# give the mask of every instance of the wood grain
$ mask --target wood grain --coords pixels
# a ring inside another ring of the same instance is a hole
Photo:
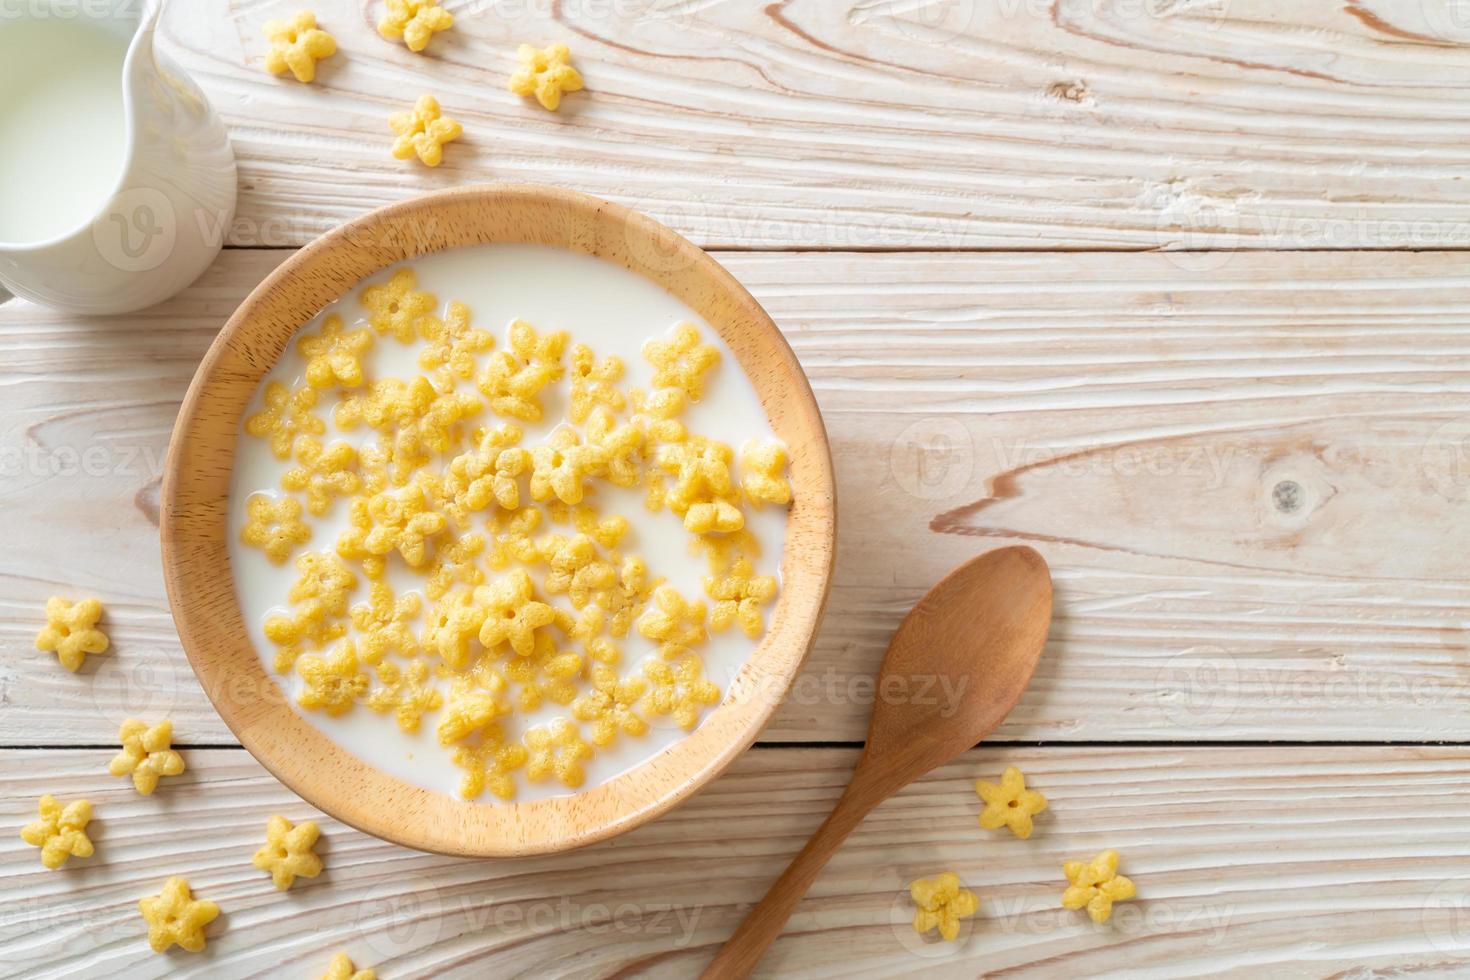
[[[1470,246],[1470,205],[1463,192],[1470,125],[1470,26],[1455,0],[1352,0],[1344,4],[1241,0],[1170,2],[1068,0],[788,0],[764,4],[666,0],[462,0],[446,3],[457,23],[418,56],[375,35],[373,3],[321,0],[315,11],[341,45],[310,87],[270,76],[262,70],[264,21],[296,9],[284,0],[194,0],[169,6],[163,45],[199,82],[230,127],[241,171],[240,208],[227,240],[241,245],[298,245],[344,220],[421,190],[487,180],[551,182],[634,205],[707,246],[753,248],[913,248],[1226,249],[1449,248]],[[554,116],[504,90],[518,42],[569,41],[588,84]],[[467,129],[436,171],[389,158],[386,116],[430,90]]]
[[[831,602],[817,646],[765,739],[860,740],[873,696],[872,675],[900,616],[951,566],[1004,542],[1032,543],[1048,558],[1058,586],[1053,639],[1028,693],[997,739],[1462,739],[1470,736],[1470,579],[1470,306],[1461,254],[1233,254],[1218,268],[1196,269],[1172,255],[819,255],[720,255],[784,329],[811,380],[828,425],[845,508]],[[157,553],[157,475],[178,400],[217,327],[283,253],[231,251],[186,295],[143,316],[76,322],[17,302],[0,306],[0,490],[8,533],[0,581],[0,743],[111,744],[128,714],[172,714],[186,744],[230,742],[180,654],[164,600]],[[70,676],[30,648],[41,603],[49,593],[97,592],[107,601],[115,651]],[[945,696],[916,682],[908,696]]]
[[[1470,755],[1462,748],[1224,749],[1198,748],[979,750],[927,777],[874,811],[829,865],[762,966],[763,976],[961,977],[1210,976],[1461,975],[1470,961],[1464,812],[1470,805]],[[116,976],[315,976],[338,948],[387,977],[625,976],[686,977],[695,973],[832,805],[857,753],[830,749],[755,749],[690,804],[628,836],[578,852],[512,861],[465,861],[419,854],[363,836],[306,808],[240,750],[189,751],[187,773],[146,800],[104,772],[108,751],[0,751],[0,823],[10,828],[30,818],[37,794],[88,795],[96,805],[96,857],[50,873],[12,832],[0,837],[0,968],[39,978],[86,972]],[[205,954],[154,955],[147,947],[135,903],[171,874],[185,874],[198,895],[222,906]],[[1103,928],[1059,907],[1062,862],[1107,848],[1117,848],[1140,893]],[[270,813],[321,820],[326,872],[281,896],[250,863]],[[950,869],[981,896],[980,911],[953,945],[924,944],[911,930],[907,883]],[[1028,841],[978,829],[974,778],[993,778],[1007,764],[1018,764],[1051,802]]]

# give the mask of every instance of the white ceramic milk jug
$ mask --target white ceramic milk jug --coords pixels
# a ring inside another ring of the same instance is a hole
[[[201,92],[175,64],[154,50],[154,34],[162,3],[143,0],[0,0],[0,303],[13,294],[56,309],[83,314],[111,314],[140,309],[167,298],[192,282],[216,256],[235,211],[236,167],[225,129]]]

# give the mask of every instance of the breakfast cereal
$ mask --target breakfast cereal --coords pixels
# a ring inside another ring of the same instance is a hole
[[[162,777],[178,776],[185,771],[185,764],[181,755],[171,748],[172,722],[166,719],[151,726],[140,720],[128,719],[121,726],[119,736],[123,749],[109,762],[108,771],[115,777],[131,776],[136,792],[145,796],[153,793]]]
[[[205,927],[219,916],[219,907],[215,902],[193,898],[188,883],[183,877],[167,878],[160,895],[142,898],[139,903],[140,912],[148,925],[148,937],[151,948],[158,953],[163,953],[175,944],[189,952],[201,952],[206,946]]]
[[[24,842],[41,849],[41,864],[51,870],[60,869],[70,857],[91,857],[94,852],[93,844],[85,832],[92,815],[92,806],[86,799],[75,800],[64,807],[54,796],[47,794],[41,797],[38,804],[39,819],[25,826],[20,835]]]
[[[301,501],[290,497],[276,498],[263,494],[252,496],[247,505],[248,520],[241,534],[241,541],[258,548],[275,564],[285,563],[295,547],[308,541],[311,536],[310,528],[301,520],[302,506]],[[288,482],[288,486],[304,483],[306,488],[311,484],[309,479],[302,481],[293,476]]]
[[[917,880],[910,884],[910,895],[917,908],[913,922],[914,929],[921,934],[937,929],[944,940],[953,941],[958,938],[961,920],[971,917],[978,911],[978,900],[973,892],[961,886],[959,877],[954,872],[944,872],[934,878]]]
[[[744,377],[726,369],[719,339],[654,285],[598,260],[535,246],[479,246],[424,258],[380,273],[304,325],[245,416],[231,507],[237,587],[252,635],[305,718],[367,760],[406,780],[470,798],[536,799],[602,783],[673,744],[707,715],[763,633],[778,592],[786,458]],[[299,503],[290,517],[307,528],[269,556],[250,543],[266,536],[255,525],[284,500]],[[549,271],[574,269],[579,290],[547,289]]]
[[[423,51],[434,34],[448,29],[453,26],[453,17],[434,0],[385,0],[385,10],[377,25],[378,34],[388,40],[402,40],[408,49],[415,52]]]
[[[1105,923],[1111,916],[1114,903],[1135,898],[1136,889],[1132,880],[1117,873],[1119,858],[1117,851],[1109,849],[1101,852],[1088,862],[1070,861],[1065,863],[1064,872],[1069,884],[1062,897],[1062,907],[1069,909],[1085,909],[1094,923]]]
[[[40,631],[35,640],[36,649],[43,652],[54,652],[62,666],[68,671],[75,672],[81,667],[87,654],[101,654],[109,648],[109,638],[96,626],[104,611],[99,599],[91,598],[74,603],[60,597],[53,596],[48,599],[45,608],[46,624]]]
[[[987,829],[997,829],[1003,826],[1008,827],[1015,836],[1022,839],[1030,838],[1033,828],[1033,817],[1047,809],[1047,800],[1043,794],[1026,788],[1024,776],[1018,768],[1012,766],[1004,770],[999,785],[982,780],[975,783],[975,790],[985,805],[978,819],[981,827]]]
[[[585,86],[581,75],[570,63],[570,50],[565,44],[552,44],[541,50],[529,44],[521,44],[517,52],[521,66],[511,77],[508,84],[509,90],[515,94],[525,97],[534,95],[540,104],[549,111],[556,111],[559,107],[563,93],[579,91]]]
[[[290,888],[297,877],[315,878],[323,869],[322,861],[313,849],[319,836],[319,828],[315,821],[306,821],[294,826],[291,821],[281,815],[274,815],[267,821],[266,842],[254,855],[252,861],[254,867],[270,873],[277,890],[284,891]]]
[[[310,11],[301,11],[289,18],[270,20],[265,23],[263,31],[271,46],[265,61],[266,71],[279,76],[289,70],[298,81],[305,83],[313,81],[316,71],[316,62],[336,54],[337,44],[332,35],[318,27],[315,15]]]
[[[333,957],[329,964],[327,971],[319,980],[376,980],[376,971],[370,968],[357,969],[349,956],[346,952],[338,952]]]
[[[397,136],[390,150],[395,159],[408,159],[416,155],[423,164],[430,167],[437,167],[443,158],[443,146],[462,135],[463,129],[458,121],[443,114],[438,101],[431,95],[425,94],[420,96],[410,111],[395,112],[388,118],[389,127]]]

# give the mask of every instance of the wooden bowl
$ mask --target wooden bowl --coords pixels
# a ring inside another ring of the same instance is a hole
[[[833,555],[835,519],[833,476],[827,437],[810,387],[784,337],[749,293],[701,249],[646,216],[591,196],[533,185],[471,187],[434,193],[376,210],[319,238],[290,257],[258,286],[231,317],[206,355],[185,397],[170,445],[162,491],[161,536],[165,581],[182,645],[209,698],[241,743],[280,780],[314,806],[365,832],[412,848],[464,856],[518,856],[572,849],[627,831],[675,806],[709,781],[750,745],[780,701],[809,649],[825,602]],[[790,449],[793,495],[781,564],[783,585],[764,637],[731,684],[724,700],[694,732],[639,767],[571,796],[510,804],[469,802],[400,781],[351,754],[297,714],[250,641],[236,596],[227,540],[228,496],[240,419],[259,384],[302,323],[385,267],[415,256],[464,245],[508,242],[550,245],[618,264],[660,285],[701,315],[723,337],[757,392],[773,428]]]

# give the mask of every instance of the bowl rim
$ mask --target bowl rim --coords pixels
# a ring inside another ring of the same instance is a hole
[[[179,410],[165,462],[161,491],[160,538],[166,590],[181,644],[206,694],[227,726],[263,767],[308,803],[360,831],[418,850],[457,856],[512,857],[571,850],[626,832],[670,810],[708,783],[751,745],[781,702],[810,650],[826,603],[835,554],[836,500],[829,441],[809,382],[781,331],[746,289],[706,252],[653,219],[624,206],[566,189],[527,184],[480,184],[427,193],[375,209],[327,232],[292,254],[252,290],[228,319],[200,363]],[[495,242],[546,244],[609,261],[654,282],[695,310],[726,341],[790,453],[793,490],[781,560],[783,584],[765,634],[701,725],[658,754],[602,784],[567,795],[523,802],[472,802],[403,782],[361,759],[303,718],[268,671],[243,626],[226,540],[236,432],[257,387],[301,324],[390,265],[454,247]],[[485,238],[496,211],[520,217],[507,234]]]

